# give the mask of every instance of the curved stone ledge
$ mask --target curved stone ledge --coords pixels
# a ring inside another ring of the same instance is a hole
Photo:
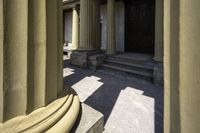
[[[53,133],[58,132],[60,133],[65,132],[69,132],[73,126],[77,118],[79,113],[80,105],[79,99],[77,95],[74,90],[70,90],[70,91],[67,95],[63,97],[58,99],[47,106],[36,110],[30,114],[26,116],[23,116],[17,117],[6,122],[2,124],[1,122],[0,127],[0,131],[4,133],[9,133],[14,132],[12,133],[26,132],[37,133],[44,132]]]

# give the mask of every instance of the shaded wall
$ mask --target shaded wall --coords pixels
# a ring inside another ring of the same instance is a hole
[[[124,52],[124,32],[125,34],[124,30],[125,14],[125,6],[123,2],[116,2],[116,8],[115,6],[116,14],[115,12],[116,16],[116,23],[115,21],[116,25],[116,48],[117,52]],[[102,5],[101,8],[101,12],[102,28],[102,40],[101,45],[102,45],[101,49],[105,50],[106,49],[107,41],[107,5]]]

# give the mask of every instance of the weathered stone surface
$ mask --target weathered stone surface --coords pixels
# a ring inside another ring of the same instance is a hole
[[[105,54],[99,54],[91,56],[89,58],[89,67],[94,70],[95,70],[99,67],[104,63],[104,58],[105,60],[106,56]]]
[[[71,64],[77,66],[84,68],[87,68],[89,65],[89,58],[92,56],[98,55],[102,52],[100,51],[81,51],[75,50],[77,51],[73,51],[71,55]]]
[[[87,52],[85,52],[79,51],[81,52],[77,51],[73,51],[71,55],[71,64],[77,66],[85,68],[87,67]]]
[[[75,133],[102,133],[104,129],[104,119],[103,121],[104,117],[103,114],[87,105],[83,103],[82,102],[81,108],[82,106],[82,111],[80,113],[79,118],[80,122],[79,120],[75,125],[74,129],[70,132]]]

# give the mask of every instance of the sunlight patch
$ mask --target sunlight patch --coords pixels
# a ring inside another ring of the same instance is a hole
[[[101,78],[94,76],[87,77],[89,76],[86,77],[72,86],[72,87],[79,95],[80,101],[83,102],[97,90],[104,84],[98,80],[101,80]]]
[[[71,75],[74,74],[74,69],[68,68],[64,68],[63,71],[63,77],[66,77]]]
[[[153,133],[154,131],[154,124],[155,104],[154,98],[153,98],[143,95],[143,91],[134,88],[128,87],[121,91],[113,109],[105,125],[105,129],[109,129],[109,132],[121,132],[128,133],[132,132],[139,133]]]

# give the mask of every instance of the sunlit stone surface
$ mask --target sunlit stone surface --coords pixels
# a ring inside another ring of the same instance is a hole
[[[127,74],[121,73],[114,71],[103,70],[99,70],[96,72],[90,70],[82,69],[71,66],[65,60],[65,73],[70,73],[72,69],[74,73],[64,78],[65,82],[70,84],[76,91],[79,95],[81,101],[104,114],[105,128],[105,133],[155,133],[162,133],[163,127],[163,100],[163,89],[159,87],[156,87],[150,83],[139,79],[134,78]]]

